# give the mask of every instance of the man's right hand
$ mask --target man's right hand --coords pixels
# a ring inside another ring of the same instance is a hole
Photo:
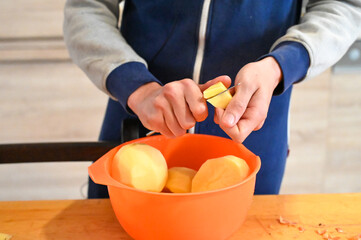
[[[199,86],[192,79],[187,79],[171,82],[161,87],[158,83],[153,82],[148,83],[140,87],[129,96],[128,101],[128,105],[132,111],[136,114],[144,126],[149,129],[160,133],[168,137],[172,138],[183,135],[185,134],[187,130],[195,126],[195,123],[205,120],[208,115],[207,105],[202,93],[208,87],[217,82],[221,81],[227,86],[229,86],[231,81],[228,76],[220,76],[204,84]]]

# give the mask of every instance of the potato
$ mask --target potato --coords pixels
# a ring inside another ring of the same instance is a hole
[[[126,185],[142,190],[156,192],[161,192],[165,185],[167,180],[167,164],[165,158],[159,150],[151,146],[140,143],[133,143],[121,147],[113,158],[111,176],[116,180]]]
[[[211,104],[215,107],[221,108],[224,109],[227,107],[232,98],[232,96],[229,91],[227,91],[217,96],[215,96],[223,91],[227,90],[227,89],[222,82],[219,82],[215,84],[206,89],[203,93],[203,97]]]
[[[196,173],[196,171],[192,169],[184,167],[174,167],[169,169],[168,170],[168,178],[167,182],[165,186],[170,192],[177,193],[187,193],[191,192],[192,180],[194,176]]]
[[[249,172],[249,167],[246,162],[242,159],[232,155],[207,160],[205,163],[204,162],[194,177],[192,181],[192,192],[199,192],[208,191],[225,188],[236,184],[241,182],[248,176]]]

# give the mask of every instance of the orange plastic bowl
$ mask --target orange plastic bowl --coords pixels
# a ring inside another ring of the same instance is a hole
[[[228,139],[214,136],[195,134],[188,134],[174,139],[168,139],[163,136],[154,136],[139,139],[125,143],[111,150],[89,167],[89,176],[98,184],[107,185],[112,206],[118,220],[126,232],[135,239],[140,240],[184,240],[188,239],[207,240],[219,240],[228,238],[242,225],[252,201],[254,191],[256,175],[260,168],[260,159],[243,146]],[[160,150],[167,161],[168,167],[181,166],[192,168],[196,170],[208,159],[228,155],[234,155],[244,159],[249,165],[251,173],[242,183],[226,188],[208,192],[179,194],[171,193],[155,193],[138,190],[122,184],[113,179],[110,174],[113,157],[120,147],[133,142],[145,143]]]

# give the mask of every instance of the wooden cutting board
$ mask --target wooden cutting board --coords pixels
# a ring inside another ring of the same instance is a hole
[[[326,194],[304,195],[277,195],[255,196],[246,221],[240,229],[232,236],[229,240],[247,240],[270,239],[284,240],[297,239],[324,239],[317,231],[330,233],[332,236],[347,240],[361,233],[361,192],[351,194]],[[44,201],[22,201],[0,202],[0,233],[6,233],[13,236],[12,240],[77,239],[115,239],[126,240],[131,239],[124,231],[117,221],[115,217],[108,199],[101,200],[66,200]],[[280,215],[287,221],[295,222],[295,225],[278,223]],[[337,232],[336,228],[342,232]],[[304,229],[303,233],[300,229]]]

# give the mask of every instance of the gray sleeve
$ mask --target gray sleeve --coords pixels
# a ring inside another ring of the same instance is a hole
[[[301,43],[308,51],[310,58],[310,66],[305,78],[308,79],[313,77],[322,72],[337,62],[346,52],[351,45],[361,33],[361,0],[310,0],[307,5],[305,14],[301,18],[300,23],[290,28],[285,35],[276,41],[272,47],[272,49],[282,42],[287,41],[295,41]]]
[[[129,46],[117,27],[119,15],[119,0],[67,0],[64,12],[64,21],[63,28],[65,41],[72,60],[81,68],[97,87],[107,94],[112,97],[106,88],[106,78],[115,68],[125,63],[134,61],[142,63],[146,65],[146,62]]]

